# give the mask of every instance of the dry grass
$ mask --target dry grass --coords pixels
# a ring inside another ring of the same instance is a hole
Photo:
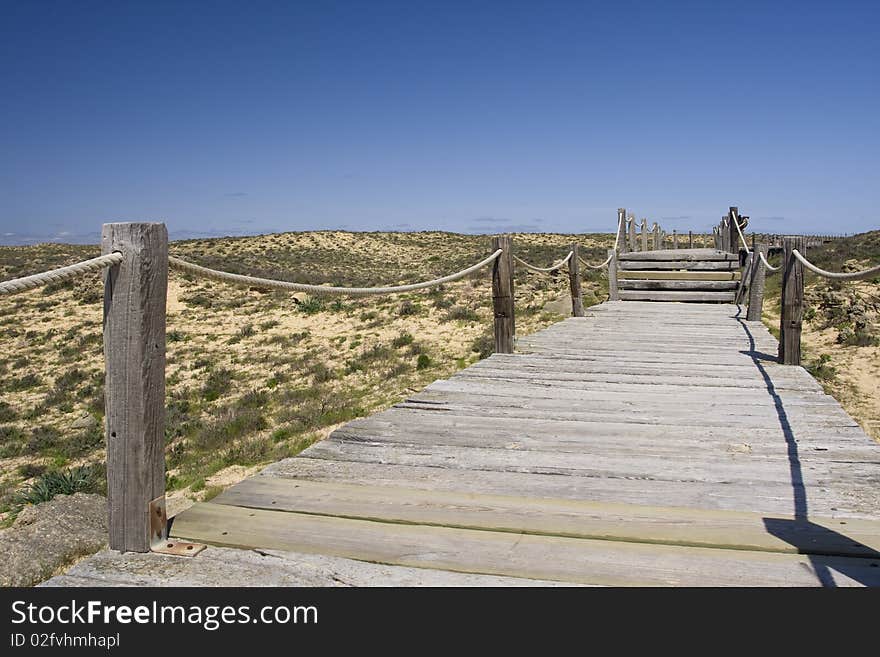
[[[484,356],[491,350],[491,286],[487,269],[469,278],[437,289],[386,297],[314,299],[196,279],[171,271],[168,294],[166,455],[169,491],[199,499],[244,477],[254,466],[295,454],[346,420],[376,411]],[[0,299],[0,509],[8,519],[15,493],[42,473],[104,461],[101,277],[93,276]],[[238,238],[189,240],[172,244],[172,253],[206,266],[299,282],[365,286],[412,282],[459,270],[490,253],[488,237],[440,233],[381,233],[305,232]],[[516,279],[517,333],[528,334],[562,318],[543,308],[568,292],[566,273],[548,277],[520,271]],[[62,245],[0,248],[0,280],[68,264],[97,254],[97,247]],[[561,256],[572,240],[586,246],[584,257],[599,262],[612,241],[609,235],[522,234],[514,236],[517,254],[544,267]],[[586,297],[607,298],[607,282],[600,273],[590,273],[585,285]]]
[[[876,440],[880,441],[880,398],[877,394],[877,387],[880,382],[880,277],[870,280],[847,282],[835,282],[816,276],[807,270],[805,292],[806,311],[802,337],[803,362],[822,384],[826,391],[840,401],[849,414]],[[806,257],[819,266],[832,271],[853,271],[865,269],[880,262],[880,231],[873,231],[832,242],[809,251]],[[779,313],[780,275],[776,274],[768,278],[764,315],[764,322],[778,335]]]

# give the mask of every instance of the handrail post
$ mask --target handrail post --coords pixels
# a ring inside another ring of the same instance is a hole
[[[164,502],[165,485],[164,434],[165,410],[165,345],[168,262],[168,239],[166,227],[161,223],[108,223],[102,227],[102,253],[121,252],[124,261],[109,268],[105,275],[104,311],[105,400],[106,463],[109,516],[109,543],[111,550],[149,552],[153,540],[164,540],[166,529]]]
[[[629,236],[629,251],[633,252],[637,251],[636,224],[636,219],[635,215],[630,215],[629,228],[628,234]]]
[[[689,249],[693,249],[694,247],[693,232],[694,231],[690,230],[688,236],[688,247]]]
[[[618,221],[616,241],[619,252],[623,253],[627,253],[626,232],[626,208],[618,208]]]
[[[765,244],[755,245],[753,242],[752,265],[751,275],[749,285],[749,294],[747,316],[747,321],[761,321],[762,315],[766,270],[761,255],[762,253],[765,258],[768,254],[768,248]]]
[[[581,291],[579,268],[579,247],[577,243],[572,243],[570,247],[571,255],[568,265],[571,298],[572,302],[572,317],[584,317],[584,312]]]
[[[672,248],[674,249],[678,249],[678,234],[676,229],[674,229],[673,232],[673,237]]]
[[[654,231],[653,250],[657,250],[661,249],[660,238],[661,230],[659,224],[655,223],[654,227]]]
[[[796,249],[803,254],[805,253],[805,238],[801,236],[787,236],[782,239],[783,257],[781,312],[780,319],[779,362],[788,365],[801,365],[801,337],[804,308],[804,275],[803,266],[791,252]]]
[[[641,251],[648,251],[648,235],[647,218],[643,218],[641,224]]]
[[[617,254],[614,249],[610,249],[607,254],[610,258],[608,265],[609,287],[609,300],[616,301],[620,299],[618,285],[618,280],[617,276],[618,268],[618,263]]]
[[[734,206],[729,206],[729,238],[730,252],[736,254],[740,253],[740,247],[739,232],[737,227],[739,220],[738,207]]]
[[[506,235],[493,237],[492,242],[493,252],[501,248],[503,252],[493,261],[492,272],[495,353],[513,353],[515,338],[515,318],[513,288],[514,262],[512,255],[512,238]]]

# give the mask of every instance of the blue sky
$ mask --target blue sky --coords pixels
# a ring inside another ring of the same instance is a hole
[[[60,2],[0,0],[0,240],[10,243],[30,238],[93,239],[104,221],[164,220],[174,235],[248,233],[344,227],[355,230],[436,229],[489,233],[507,230],[611,231],[620,205],[672,229],[707,229],[734,203],[751,216],[754,228],[768,232],[856,232],[880,226],[875,211],[880,195],[880,3],[530,2]]]

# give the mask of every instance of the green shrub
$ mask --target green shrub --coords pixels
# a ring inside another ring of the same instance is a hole
[[[310,297],[298,303],[297,307],[300,311],[308,315],[315,314],[321,312],[325,309],[325,303],[320,297]]]
[[[18,415],[11,405],[4,401],[0,401],[0,423],[11,422],[17,419]]]
[[[472,309],[461,306],[454,306],[449,309],[446,316],[446,320],[450,321],[452,320],[475,321],[479,319],[478,315]]]
[[[414,338],[409,332],[404,332],[392,340],[392,346],[395,348],[399,348],[413,344]]]
[[[81,466],[61,471],[50,471],[40,475],[36,481],[27,486],[16,495],[16,502],[21,505],[30,504],[38,504],[50,500],[57,495],[62,494],[68,495],[80,492],[90,493],[99,492],[100,484],[100,478],[97,469],[93,466]]]
[[[491,355],[494,351],[495,346],[494,341],[494,334],[484,334],[474,339],[471,345],[471,351],[479,353],[479,358],[482,359]]]
[[[423,370],[429,368],[433,365],[431,358],[427,354],[423,353],[418,356],[416,368],[419,370]]]

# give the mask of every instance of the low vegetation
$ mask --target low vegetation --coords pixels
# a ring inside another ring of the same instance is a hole
[[[488,355],[493,351],[491,289],[488,269],[457,282],[403,295],[352,298],[318,297],[228,285],[171,272],[167,307],[166,456],[170,496],[206,499],[242,476],[246,469],[298,453],[342,423],[386,407],[435,380]],[[97,491],[104,487],[102,284],[97,274],[0,299],[0,520],[10,521],[19,507],[71,490]],[[488,237],[438,233],[375,233],[307,232],[236,238],[188,240],[172,244],[173,253],[199,264],[235,272],[308,283],[371,286],[420,281],[463,268],[490,253]],[[517,332],[526,335],[559,319],[544,306],[568,293],[567,274],[544,276],[519,270],[516,276]],[[0,281],[97,256],[97,246],[47,244],[0,248]],[[610,235],[515,235],[518,255],[541,266],[557,260],[573,240],[583,244],[582,257],[600,262],[611,241]],[[583,288],[589,303],[606,298],[607,282],[602,273],[590,271]]]
[[[826,279],[807,271],[805,281],[805,312],[802,340],[803,361],[806,367],[875,440],[880,440],[880,399],[875,392],[880,377],[880,276],[873,279],[849,282]],[[858,271],[880,263],[880,230],[832,241],[809,250],[807,257],[818,266],[831,271]],[[768,277],[763,319],[774,333],[778,335],[780,289],[781,277],[777,274]]]

